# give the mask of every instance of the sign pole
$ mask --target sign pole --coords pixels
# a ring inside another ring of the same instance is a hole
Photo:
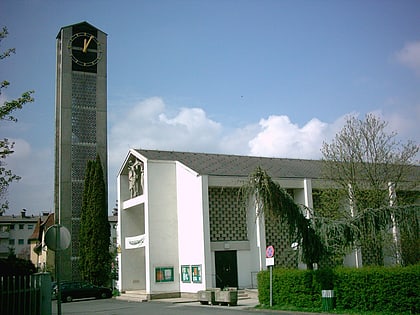
[[[273,298],[272,294],[273,296],[272,281],[272,270],[273,266],[268,267],[270,268],[270,307],[274,306],[273,305]]]
[[[49,227],[46,232],[44,237],[44,241],[48,248],[49,249],[55,252],[55,268],[57,287],[57,314],[61,315],[61,281],[60,277],[61,269],[61,251],[66,249],[70,246],[71,238],[70,233],[66,227],[56,224]]]
[[[274,261],[274,247],[272,246],[268,246],[266,249],[266,266],[269,267],[270,273],[270,307],[272,307],[273,303],[273,293],[272,282],[273,274],[272,276],[273,271]]]
[[[59,249],[55,251],[56,259],[56,271],[57,291],[57,314],[60,315],[62,314],[61,301],[61,290],[60,277],[61,267],[60,269],[61,261],[61,256],[60,254],[61,250]],[[56,229],[56,244],[60,244],[61,241],[60,236],[60,226],[61,225],[57,224]]]

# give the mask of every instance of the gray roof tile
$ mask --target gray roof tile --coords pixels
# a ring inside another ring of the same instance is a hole
[[[218,154],[200,153],[169,151],[149,150],[137,149],[136,151],[148,159],[152,160],[171,161],[178,161],[202,175],[247,177],[259,166],[265,170],[272,178],[320,178],[321,174],[321,160],[311,160],[261,157]]]

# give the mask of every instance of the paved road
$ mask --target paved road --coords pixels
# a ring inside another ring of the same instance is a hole
[[[141,303],[135,302],[129,302],[113,299],[106,299],[102,300],[81,300],[62,304],[62,315],[95,315],[97,314],[104,315],[184,315],[202,314],[203,315],[228,314],[252,314],[252,315],[266,313],[262,311],[252,310],[252,306],[244,305],[234,306],[230,307],[226,306],[211,306],[201,305],[197,302],[189,303],[175,303],[172,301],[154,301]],[[55,300],[52,307],[53,315],[57,315],[57,305]]]
[[[138,302],[130,302],[119,300],[112,298],[113,299],[94,300],[96,299],[86,300],[81,300],[62,304],[62,315],[146,315],[220,315],[224,314],[233,315],[256,315],[258,314],[273,315],[330,315],[334,314],[321,313],[307,313],[263,310],[255,309],[255,305],[259,302],[255,300],[247,299],[238,301],[238,306],[214,306],[202,305],[198,302],[180,303],[183,299],[156,300],[142,303]],[[52,314],[57,315],[57,303],[53,300],[52,309]]]

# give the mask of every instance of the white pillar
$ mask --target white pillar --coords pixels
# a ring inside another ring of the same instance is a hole
[[[348,187],[349,202],[351,215],[353,218],[356,214],[355,206],[354,195],[353,189],[351,183],[350,184],[349,182]],[[354,250],[355,264],[356,268],[357,268],[361,267],[360,260],[360,248],[357,248],[357,246]]]
[[[259,201],[257,196],[254,196],[255,200],[254,201],[255,205],[256,225],[256,231],[257,233],[256,238],[258,251],[259,261],[259,271],[263,270],[264,266],[263,267],[262,253],[261,234],[261,225],[260,227],[261,222],[262,208]]]
[[[392,231],[393,239],[395,244],[396,252],[396,264],[401,264],[401,252],[399,236],[399,232],[395,216],[392,212],[391,214],[392,226]],[[388,183],[389,197],[389,203],[390,207],[391,207],[395,206],[396,202],[396,197],[395,184],[391,182]]]
[[[312,189],[312,184],[311,179],[304,179],[304,200],[306,208],[307,208],[306,213],[306,218],[308,218],[309,219],[311,215],[309,210],[308,209],[312,209],[313,208]]]

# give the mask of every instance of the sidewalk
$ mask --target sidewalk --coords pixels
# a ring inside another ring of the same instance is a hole
[[[184,298],[180,297],[182,298],[176,298],[160,299],[152,300],[152,302],[158,302],[175,303],[173,304],[182,303],[188,303],[195,306],[221,308],[247,309],[252,309],[259,305],[259,301],[258,300],[254,298],[250,298],[238,299],[237,305],[235,306],[213,305],[202,305],[197,299],[189,298]]]
[[[189,298],[171,298],[167,299],[160,299],[152,300],[152,302],[173,303],[173,304],[184,303],[188,303],[194,306],[201,307],[206,307],[223,308],[239,310],[253,310],[257,312],[262,312],[274,314],[289,315],[334,315],[334,313],[322,313],[304,312],[288,311],[254,308],[259,305],[258,299],[252,298],[239,299],[237,306],[210,305],[203,305],[195,299]]]

